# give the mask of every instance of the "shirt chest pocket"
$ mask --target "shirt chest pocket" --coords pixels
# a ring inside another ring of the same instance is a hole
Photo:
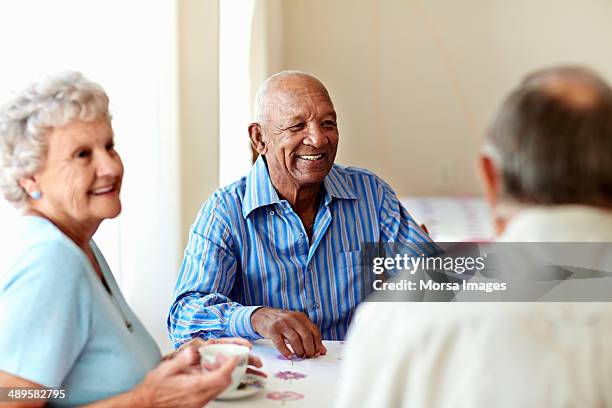
[[[353,308],[367,296],[371,291],[373,279],[369,274],[364,262],[363,251],[337,252],[337,267],[334,272],[334,276],[337,286],[337,290],[339,298],[339,305],[341,310],[349,310]]]

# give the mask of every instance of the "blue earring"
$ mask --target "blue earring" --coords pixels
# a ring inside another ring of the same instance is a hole
[[[34,200],[38,200],[42,197],[42,193],[39,191],[34,191],[30,193],[30,197]]]

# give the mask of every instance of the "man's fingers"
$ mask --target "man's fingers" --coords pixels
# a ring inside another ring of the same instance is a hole
[[[276,333],[271,336],[271,339],[273,343],[279,352],[284,356],[288,358],[290,357],[292,353],[291,352],[287,347],[285,343],[284,339],[280,334]]]
[[[308,347],[307,343],[304,343],[307,352],[307,356],[310,357],[317,356],[321,354],[321,348],[323,347],[322,340],[319,328],[309,319],[307,315],[301,313],[297,315],[297,319],[299,322],[303,322],[303,328],[309,331],[307,337],[311,342],[313,349],[311,353],[308,353]],[[301,336],[303,334],[300,332]]]
[[[295,331],[292,327],[288,327],[282,334],[289,342],[293,350],[294,354],[300,357],[304,356],[304,348],[302,344],[302,340],[300,336],[297,331]]]
[[[298,312],[278,309],[262,308],[252,314],[252,323],[254,328],[265,337],[271,339],[280,353],[289,358],[292,353],[288,347],[289,344],[293,352],[296,356],[311,358],[325,353],[319,328],[302,312]]]
[[[319,328],[313,323],[310,321],[311,332],[313,336],[314,345],[315,349],[315,355],[321,355],[324,346],[322,342],[322,339]]]
[[[327,354],[327,350],[325,346],[325,345],[322,344],[322,346],[321,350],[320,355],[325,355]]]
[[[315,354],[315,346],[314,342],[313,333],[311,332],[311,328],[309,324],[303,325],[298,321],[293,329],[297,332],[301,339],[301,343],[306,357],[313,357]]]

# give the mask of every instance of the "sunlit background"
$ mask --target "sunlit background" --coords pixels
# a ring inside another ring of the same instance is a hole
[[[282,69],[299,69],[315,74],[327,85],[338,112],[341,139],[337,162],[372,169],[390,183],[419,221],[426,222],[436,239],[487,239],[491,234],[474,169],[479,143],[500,100],[527,71],[557,63],[577,63],[592,66],[610,80],[612,63],[608,50],[612,31],[612,2],[605,0],[526,0],[508,1],[472,0],[458,2],[446,0],[63,0],[43,1],[25,0],[0,2],[0,100],[4,101],[34,78],[66,69],[78,70],[104,87],[110,97],[118,148],[126,169],[122,198],[124,210],[119,219],[105,222],[95,237],[107,258],[125,296],[165,351],[170,348],[165,329],[165,319],[188,230],[199,207],[214,189],[246,174],[252,161],[247,132],[253,93],[264,78]],[[2,199],[0,203],[0,249],[10,251],[12,225],[18,214]]]

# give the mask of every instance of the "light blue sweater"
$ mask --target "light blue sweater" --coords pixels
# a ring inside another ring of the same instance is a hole
[[[49,402],[51,406],[67,406],[80,405],[111,397],[129,390],[142,381],[147,372],[159,363],[161,356],[156,343],[126,303],[104,258],[94,243],[90,243],[110,290],[109,294],[82,250],[49,221],[39,217],[24,216],[20,230],[15,235],[19,248],[12,256],[14,260],[7,271],[0,271],[0,370],[47,387],[58,387],[66,390],[66,399]]]

